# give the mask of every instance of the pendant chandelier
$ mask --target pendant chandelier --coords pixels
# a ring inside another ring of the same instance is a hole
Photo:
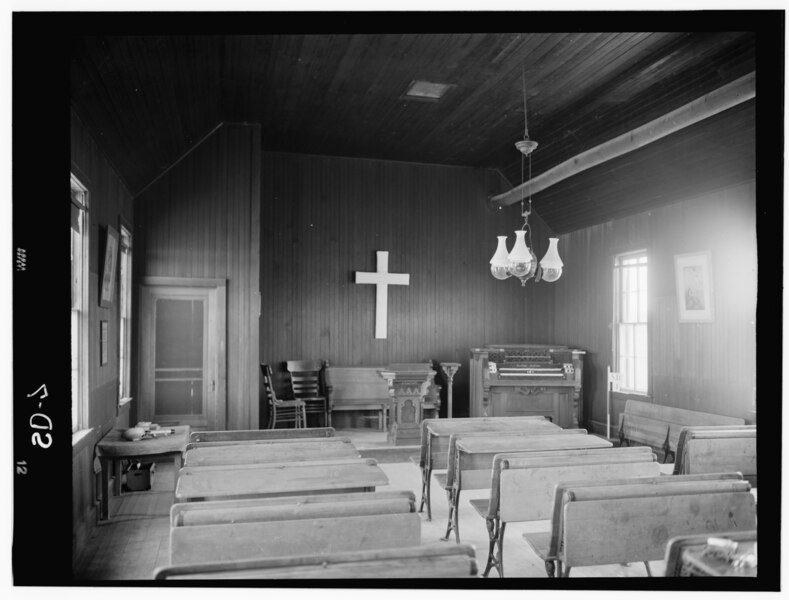
[[[523,188],[521,192],[521,213],[524,223],[520,230],[515,231],[516,238],[512,251],[508,252],[506,245],[506,236],[497,236],[498,242],[497,249],[490,262],[492,275],[497,279],[503,280],[513,276],[520,280],[523,287],[528,280],[554,282],[560,278],[563,266],[557,247],[559,239],[554,237],[549,238],[549,247],[539,265],[531,248],[531,232],[528,220],[531,210],[531,192],[529,184],[528,209],[524,205]],[[524,139],[516,142],[515,146],[521,153],[521,181],[523,182],[525,162],[528,162],[528,176],[531,183],[531,154],[538,145],[537,141],[529,140],[526,105],[525,74],[524,68],[523,77],[524,121]]]

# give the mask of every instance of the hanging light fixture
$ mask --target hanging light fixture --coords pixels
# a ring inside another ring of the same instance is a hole
[[[523,286],[533,277],[537,283],[541,278],[548,282],[553,282],[559,279],[562,273],[563,265],[558,252],[558,238],[549,238],[549,248],[539,265],[531,248],[531,232],[528,220],[531,210],[531,193],[529,184],[528,209],[524,205],[523,189],[521,195],[521,215],[525,221],[520,230],[515,230],[516,240],[511,252],[507,252],[506,236],[497,236],[498,242],[497,248],[490,262],[492,275],[497,279],[504,280],[511,276],[517,277]],[[539,144],[529,138],[527,116],[525,81],[525,67],[522,74],[524,106],[524,139],[516,142],[515,146],[521,153],[521,178],[523,182],[525,164],[528,160],[528,179],[531,183],[531,154]]]

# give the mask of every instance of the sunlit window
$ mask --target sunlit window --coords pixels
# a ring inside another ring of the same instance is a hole
[[[122,225],[120,231],[120,325],[119,330],[120,334],[119,363],[119,399],[129,398],[131,394],[130,385],[131,325],[132,281],[132,237],[130,232]]]
[[[87,190],[72,174],[71,179],[71,252],[71,368],[72,394],[71,411],[72,433],[87,426],[87,414],[88,340],[88,240],[89,229],[88,214],[88,195]]]
[[[620,389],[624,392],[648,394],[648,342],[647,275],[648,261],[646,250],[616,256],[614,264],[614,355],[616,362],[615,368],[620,374]]]

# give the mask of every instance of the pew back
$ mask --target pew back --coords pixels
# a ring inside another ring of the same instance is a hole
[[[613,446],[610,442],[596,436],[588,435],[584,429],[563,429],[550,434],[530,435],[501,435],[485,436],[462,434],[453,434],[450,439],[450,456],[447,473],[447,488],[484,489],[489,486],[495,454],[506,453],[592,448],[607,448]]]
[[[270,463],[321,460],[340,458],[359,458],[359,453],[349,440],[342,438],[328,438],[324,441],[304,444],[297,440],[292,443],[272,444],[233,445],[196,448],[186,451],[184,466],[197,466]]]
[[[565,493],[561,522],[561,544],[558,557],[567,567],[658,560],[663,559],[668,539],[680,534],[697,533],[713,534],[721,530],[750,529],[755,527],[755,501],[747,489],[738,489],[733,483],[728,491],[713,485],[707,491],[701,484],[691,493],[687,485],[680,490],[671,490],[671,484],[657,486],[643,483],[645,495],[639,495],[634,485],[624,494],[620,494],[617,486],[596,489],[596,498],[578,498],[579,488],[572,488]],[[654,488],[661,488],[659,495]]]
[[[488,511],[492,518],[498,509],[502,522],[514,522],[550,519],[552,514],[555,486],[563,481],[592,481],[617,477],[636,477],[659,476],[660,469],[653,453],[648,452],[619,452],[637,448],[607,448],[582,451],[567,451],[563,456],[524,458],[509,454],[497,456],[501,463],[499,471],[500,481],[498,487],[495,482],[496,472],[495,466]],[[543,453],[529,453],[538,455]]]
[[[301,507],[343,503],[350,505],[360,502],[379,501],[395,501],[404,502],[411,506],[412,512],[415,501],[414,493],[408,490],[382,490],[384,491],[341,494],[326,494],[229,500],[180,503],[173,504],[170,511],[170,519],[171,527],[189,526],[230,522],[244,522],[257,519],[258,514],[270,508],[286,505]]]
[[[175,494],[176,501],[181,502],[209,499],[236,499],[270,496],[371,491],[377,486],[388,484],[388,479],[374,459],[359,459],[352,462],[332,464],[309,462],[274,466],[268,465],[225,466],[184,468],[179,473]]]
[[[476,435],[483,436],[493,434],[502,435],[547,434],[560,432],[564,430],[543,417],[526,417],[510,420],[491,421],[470,423],[478,419],[465,419],[459,423],[436,423],[428,425],[425,458],[425,462],[431,470],[447,468],[450,446],[450,439],[453,434]]]
[[[421,546],[360,552],[340,552],[328,555],[314,554],[303,556],[216,562],[158,568],[153,577],[158,580],[173,579],[301,579],[442,578],[474,577],[478,574],[474,547],[468,543],[457,545]]]
[[[191,431],[189,439],[189,443],[206,442],[249,441],[259,440],[292,439],[315,437],[334,437],[335,433],[334,428],[328,427],[320,428],[306,428],[259,430],[234,430],[212,431]]]
[[[339,516],[294,518],[289,520],[277,520],[171,528],[170,541],[171,565],[280,556],[293,556],[309,554],[325,554],[353,550],[370,550],[386,548],[415,546],[421,544],[420,521],[418,513],[412,512],[349,515],[347,504],[335,504]],[[322,505],[325,514],[328,505]]]
[[[741,418],[727,416],[701,412],[685,409],[670,407],[663,407],[663,417],[669,425],[669,430],[668,443],[670,451],[676,453],[680,434],[683,427],[709,426],[718,427],[740,427],[745,426],[745,420]]]
[[[420,425],[421,444],[420,445],[420,459],[419,466],[424,467],[428,450],[428,441],[431,433],[436,436],[440,435],[444,437],[448,437],[450,433],[455,433],[455,431],[444,431],[443,428],[449,427],[455,424],[462,426],[467,423],[471,423],[476,424],[476,428],[471,430],[482,431],[481,427],[491,427],[487,424],[506,423],[514,423],[526,421],[544,421],[551,422],[543,416],[527,416],[523,417],[476,417],[433,419],[423,419]],[[430,432],[434,425],[441,427],[441,434]]]
[[[674,474],[711,473],[729,471],[739,471],[754,487],[757,481],[756,438],[756,426],[734,427],[701,427],[683,428],[679,440],[674,467]]]

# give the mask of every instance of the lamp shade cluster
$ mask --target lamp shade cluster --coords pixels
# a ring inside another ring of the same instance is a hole
[[[498,242],[496,251],[490,261],[491,274],[497,279],[504,280],[511,276],[518,278],[523,286],[530,279],[536,276],[538,282],[541,278],[549,282],[557,281],[562,274],[563,264],[558,252],[558,238],[549,238],[549,247],[542,260],[538,263],[534,254],[527,244],[525,238],[526,230],[515,231],[516,239],[512,250],[508,252],[506,244],[506,236],[497,236]]]

